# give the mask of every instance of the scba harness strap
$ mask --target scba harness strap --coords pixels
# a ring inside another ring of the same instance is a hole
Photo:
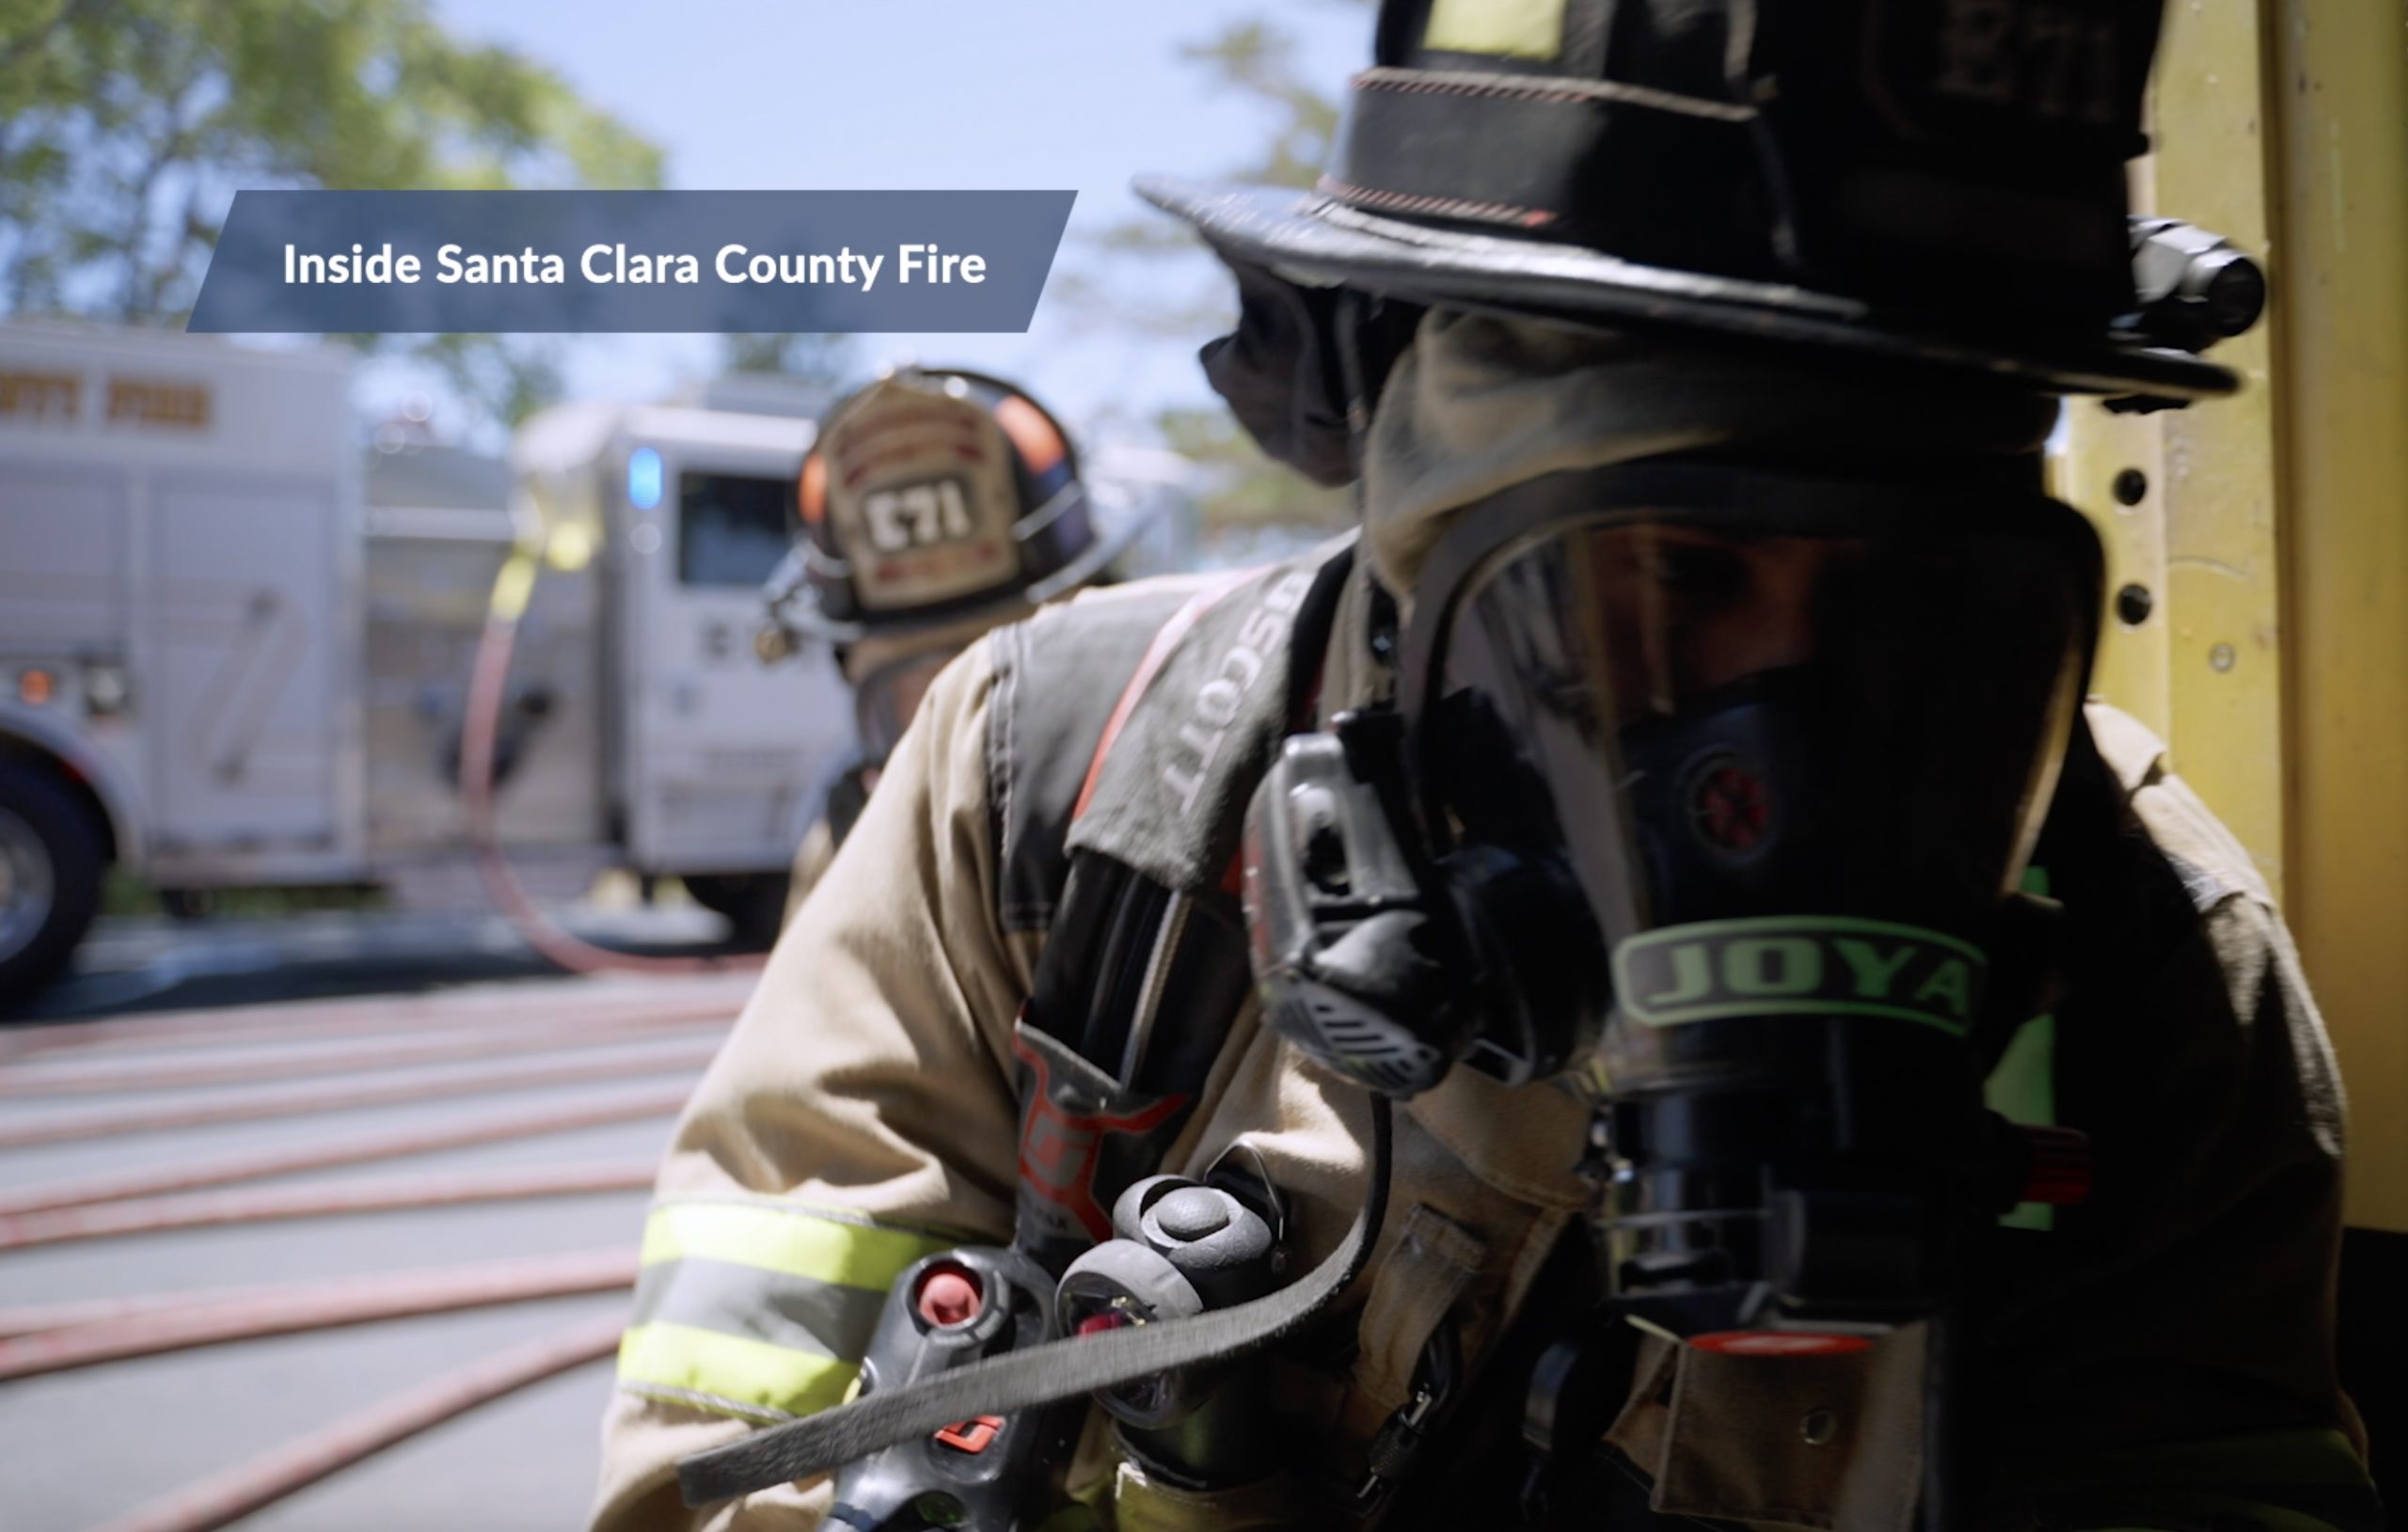
[[[998,915],[1006,930],[1047,930],[1031,999],[1014,1033],[1022,1103],[1018,1245],[1054,1273],[1110,1231],[1103,1211],[1120,1188],[1155,1170],[1191,1111],[1250,987],[1244,926],[1229,877],[1244,806],[1279,738],[1301,720],[1352,550],[1252,575],[1126,588],[1063,607],[990,638],[997,687],[989,750],[998,840]],[[1389,1108],[1372,1100],[1367,1126],[1367,1199],[1343,1240],[1306,1277],[1264,1298],[1215,1312],[1026,1349],[863,1398],[680,1462],[680,1488],[689,1506],[706,1505],[832,1468],[978,1415],[1006,1414],[1261,1350],[1309,1321],[1354,1281],[1379,1235],[1388,1181]]]
[[[1058,1276],[1085,1248],[1111,1237],[1108,1207],[1116,1191],[1156,1170],[1180,1129],[1244,997],[1246,971],[1242,928],[1209,891],[1174,889],[1098,850],[1069,848],[1069,833],[1095,798],[1116,742],[1180,641],[1237,581],[1222,578],[1198,588],[1156,629],[1105,719],[1067,814],[1051,817],[1068,870],[1013,1044],[1022,1112],[1018,1158],[1017,1242]],[[1025,736],[1048,745],[1065,736],[1040,727]]]

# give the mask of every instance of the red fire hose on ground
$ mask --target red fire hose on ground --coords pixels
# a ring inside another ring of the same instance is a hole
[[[182,1161],[0,1192],[0,1251],[87,1239],[284,1219],[643,1190],[654,1175],[650,1161],[426,1172],[374,1180],[249,1188],[179,1195],[160,1194],[673,1114],[713,1042],[732,1004],[697,1003],[681,991],[640,1009],[613,1006],[602,1036],[513,1019],[509,1047],[489,1047],[475,1034],[370,1038],[325,1046],[311,1030],[273,1027],[267,1042],[299,1045],[279,1052],[258,1044],[264,1019],[241,1020],[225,1034],[245,1039],[270,1074],[330,1074],[261,1090],[220,1090],[241,1068],[199,1050],[217,1038],[195,1018],[160,1018],[145,1034],[162,1051],[150,1058],[0,1064],[0,1082],[39,1094],[43,1083],[98,1089],[201,1087],[206,1093],[166,1108],[129,1109],[110,1102],[0,1132],[0,1146],[229,1117],[391,1102],[407,1090],[443,1096],[675,1069],[682,1078],[651,1088],[208,1161]],[[0,1382],[275,1336],[583,1295],[624,1294],[633,1284],[640,1256],[630,1246],[330,1279],[0,1307]],[[624,1321],[616,1315],[436,1378],[150,1504],[110,1524],[144,1532],[209,1532],[464,1413],[610,1353]],[[446,1085],[374,1077],[434,1063],[483,1064],[501,1061]],[[357,1031],[348,1014],[327,1019],[337,1038]],[[416,1014],[388,1022],[391,1031],[411,1031]]]
[[[691,1087],[682,1083],[534,1112],[495,1114],[429,1129],[412,1129],[326,1145],[246,1154],[193,1165],[99,1175],[0,1192],[0,1216],[163,1195],[309,1171],[323,1170],[612,1124],[671,1117],[684,1105]]]
[[[412,1037],[397,1042],[286,1052],[275,1057],[248,1056],[232,1060],[186,1060],[166,1064],[104,1059],[0,1065],[0,1098],[180,1089],[224,1083],[254,1084],[263,1082],[474,1061],[532,1053],[552,1053],[635,1043],[653,1034],[727,1023],[733,1007],[721,1005],[523,1026],[516,1030]]]
[[[96,1316],[61,1316],[78,1321],[32,1330],[0,1340],[0,1382],[171,1351],[370,1322],[579,1294],[623,1290],[634,1286],[640,1258],[632,1248],[547,1256],[526,1256],[465,1266],[128,1301],[116,1312]]]
[[[436,1092],[454,1098],[567,1084],[668,1075],[689,1081],[717,1050],[717,1029],[673,1050],[658,1048],[627,1056],[562,1060],[537,1059],[465,1075],[358,1082],[339,1086],[279,1087],[190,1104],[115,1106],[84,1110],[0,1129],[0,1150],[99,1138],[420,1102]]]
[[[473,668],[461,739],[460,783],[480,874],[492,901],[528,944],[551,962],[571,972],[686,973],[757,970],[766,960],[760,957],[657,956],[621,953],[591,943],[562,928],[536,907],[500,847],[495,823],[493,775],[500,716],[518,627],[542,568],[541,553],[523,545],[515,548],[497,576]]]
[[[215,1047],[233,1043],[311,1044],[331,1039],[407,1032],[415,1038],[444,1032],[482,1036],[497,1031],[561,1026],[558,1013],[530,1009],[523,993],[502,986],[492,990],[309,1003],[279,1003],[182,1013],[13,1026],[0,1029],[0,1065],[46,1070],[120,1052]],[[730,1018],[743,1003],[748,987],[706,980],[673,986],[602,985],[577,997],[577,1025],[599,1025],[639,1020],[701,1020]]]
[[[649,1178],[643,1166],[591,1165],[393,1178],[380,1185],[272,1187],[191,1197],[175,1192],[672,1113],[689,1092],[682,1080],[674,1087],[309,1146],[105,1175],[0,1193],[0,1250],[135,1232],[638,1187]],[[625,1291],[635,1281],[636,1252],[607,1250],[312,1283],[40,1305],[0,1311],[0,1379],[24,1378],[196,1347],[572,1294]],[[109,1522],[102,1532],[212,1532],[467,1411],[611,1353],[624,1322],[614,1315],[437,1377]],[[519,548],[499,575],[471,678],[460,760],[462,795],[481,877],[493,902],[533,950],[573,973],[705,974],[758,969],[760,959],[653,956],[613,952],[569,934],[536,907],[501,850],[495,824],[494,759],[515,633],[540,566],[531,549]],[[289,1079],[531,1054],[540,1056],[480,1070],[468,1089],[502,1089],[701,1064],[682,1049],[643,1048],[641,1057],[547,1058],[550,1031],[520,1033],[510,1042],[379,1043],[266,1061],[267,1074]],[[108,1104],[0,1131],[0,1148],[338,1105],[365,1106],[406,1098],[399,1082],[310,1082],[299,1089],[241,1092],[237,1098],[135,1110]],[[54,1096],[87,1090],[172,1089],[244,1080],[242,1066],[198,1060],[0,1069],[0,1095]],[[321,1030],[268,1015],[216,1034],[316,1039],[363,1030],[355,1015],[330,1013]],[[6,1059],[77,1044],[32,1038],[0,1053]],[[127,1038],[176,1047],[164,1026]]]
[[[199,1480],[105,1524],[96,1532],[214,1532],[351,1465],[490,1401],[612,1353],[618,1343],[622,1321],[615,1317],[583,1325],[480,1361],[398,1394],[217,1475]]]
[[[481,1171],[440,1172],[319,1185],[279,1186],[113,1201],[0,1217],[0,1252],[185,1229],[395,1210],[411,1210],[645,1190],[653,1184],[657,1166],[649,1161],[515,1167]],[[9,1334],[9,1310],[0,1310],[0,1335]]]

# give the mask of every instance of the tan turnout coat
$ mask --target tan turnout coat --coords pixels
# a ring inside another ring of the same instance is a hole
[[[889,1269],[948,1240],[1003,1242],[1011,1233],[1016,1122],[1009,1042],[1042,937],[999,924],[990,717],[998,687],[991,645],[970,648],[937,683],[855,829],[779,943],[756,993],[689,1104],[660,1174],[640,1321],[607,1424],[596,1532],[814,1527],[827,1505],[825,1482],[787,1487],[700,1513],[678,1505],[675,1460],[842,1394],[844,1336],[859,1337]],[[2349,1479],[2348,1419],[2329,1359],[2329,1279],[2338,1223],[2339,1101],[2326,1044],[2264,880],[2131,719],[2094,706],[2089,718],[2137,855],[2169,854],[2189,897],[2152,926],[2130,1013],[2091,1023],[2133,1046],[2094,1047],[2060,1030],[2053,1095],[2063,1117],[2099,1141],[2102,1208],[2061,1222],[2035,1270],[2026,1349],[2037,1359],[1995,1427],[2012,1483],[2000,1521],[2023,1520],[2019,1496],[2100,1479],[2139,1496],[2194,1494],[2204,1479],[2183,1443],[2277,1439],[2284,1466],[2245,1475],[2214,1493],[2263,1497],[2269,1475]],[[1586,1116],[1567,1091],[1549,1084],[1509,1090],[1464,1069],[1398,1112],[1391,1213],[1359,1289],[1359,1350],[1307,1408],[1335,1474],[1356,1473],[1369,1437],[1404,1401],[1425,1337],[1450,1314],[1472,1357],[1494,1344],[1585,1194],[1573,1174]],[[1611,1441],[1656,1483],[1657,1510],[1758,1524],[1907,1532],[1919,1464],[1917,1337],[1907,1334],[1861,1357],[1801,1362],[1652,1350]],[[1360,1202],[1362,1098],[1260,1029],[1251,1005],[1241,1015],[1169,1163],[1193,1173],[1244,1135],[1287,1193],[1308,1256],[1334,1244]],[[727,1291],[761,1242],[707,1252],[715,1218],[800,1248],[853,1227],[899,1242],[832,1287],[803,1287],[783,1314],[846,1313],[800,1336],[788,1319],[729,1318]],[[775,1363],[779,1336],[831,1353],[788,1408],[729,1397],[671,1343],[701,1330],[705,1349],[749,1327],[726,1354]],[[1123,1499],[1121,1524],[1243,1525],[1244,1513],[1149,1497],[1138,1485]],[[1340,645],[1323,687],[1336,701],[1368,685]],[[1834,1417],[1814,1443],[1799,1422],[1815,1410]]]

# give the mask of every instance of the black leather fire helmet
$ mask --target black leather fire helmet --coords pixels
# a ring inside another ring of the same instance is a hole
[[[1290,335],[1311,332],[1334,288],[1399,301],[1814,348],[2014,378],[2041,392],[2137,395],[2170,402],[2231,393],[2232,372],[2149,340],[2136,303],[2124,166],[2146,150],[2141,103],[2159,31],[2160,0],[2075,0],[2043,10],[1948,0],[1384,0],[1372,68],[1354,77],[1331,167],[1310,193],[1141,177],[1139,193],[1189,222],[1242,275],[1258,274],[1247,309],[1268,313],[1261,274],[1287,287]],[[1325,375],[1327,358],[1304,346],[1297,367]],[[1305,406],[1255,400],[1268,415]]]
[[[1061,424],[1030,396],[1000,379],[958,369],[897,369],[844,399],[830,412],[801,469],[797,501],[802,534],[766,592],[772,618],[762,647],[790,649],[797,635],[844,645],[962,627],[971,619],[1009,622],[1098,576],[1147,528],[1145,517],[1127,517],[1107,531],[1098,522],[1075,448]]]

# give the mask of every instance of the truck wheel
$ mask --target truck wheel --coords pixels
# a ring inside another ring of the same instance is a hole
[[[87,807],[48,773],[21,761],[0,760],[0,1003],[29,995],[63,967],[98,910],[103,867],[103,836]]]
[[[688,875],[682,879],[690,896],[699,904],[729,920],[736,943],[747,949],[762,949],[773,944],[781,926],[789,881],[788,875],[781,873]]]

